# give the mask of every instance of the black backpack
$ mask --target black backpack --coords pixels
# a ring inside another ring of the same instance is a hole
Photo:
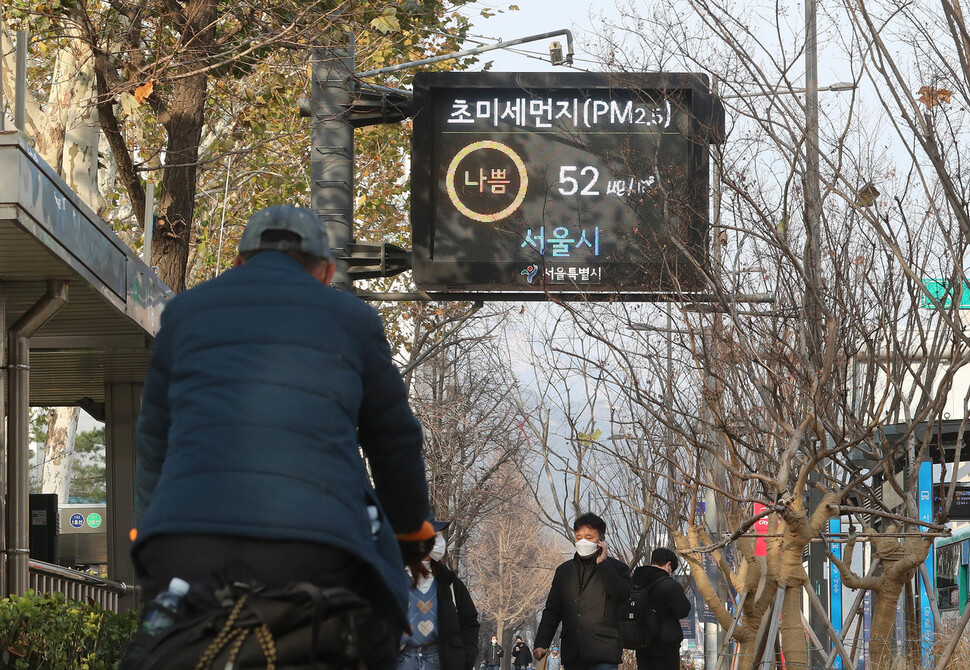
[[[238,583],[221,585],[218,579],[194,582],[188,594],[170,614],[175,615],[175,622],[157,636],[141,630],[130,641],[119,670],[191,670],[229,667],[244,668],[275,667],[280,670],[358,670],[362,665],[357,629],[371,607],[356,594],[342,587],[322,587],[301,583],[278,589],[266,589],[258,585]]]
[[[664,576],[659,578],[647,585],[634,587],[630,594],[621,606],[620,611],[620,636],[623,648],[632,650],[643,649],[649,646],[657,636],[660,630],[660,624],[659,617],[650,594],[652,588],[668,577]]]

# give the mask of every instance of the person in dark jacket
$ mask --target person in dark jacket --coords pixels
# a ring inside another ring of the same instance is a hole
[[[407,585],[399,541],[428,542],[435,533],[426,520],[429,511],[420,426],[409,407],[403,379],[393,363],[381,320],[376,310],[351,294],[328,287],[334,271],[326,228],[312,211],[281,205],[255,212],[246,225],[232,269],[173,298],[164,308],[147,377],[136,431],[135,518],[132,553],[146,602],[166,587],[172,577],[201,581],[229,565],[246,565],[253,577],[271,589],[306,580],[320,586],[344,585],[368,599],[377,615],[358,631],[369,669],[396,667],[399,635],[407,624]],[[367,457],[372,484],[359,450]]]
[[[501,659],[504,655],[504,649],[499,643],[496,635],[492,635],[489,646],[485,649],[484,656],[484,661],[488,670],[497,670],[501,663]]]
[[[630,593],[631,585],[628,566],[622,562],[609,556],[605,540],[607,523],[595,514],[587,513],[577,518],[574,523],[576,555],[557,568],[536,635],[534,655],[538,661],[543,657],[561,622],[561,649],[562,665],[569,670],[615,670],[622,659],[622,648],[619,636],[618,608]]]
[[[477,610],[464,583],[453,571],[440,562],[448,546],[442,534],[450,522],[435,520],[432,516],[430,520],[436,532],[434,548],[424,561],[408,566],[407,570],[411,584],[409,591],[409,614],[410,632],[403,635],[397,670],[473,670],[478,654],[478,639],[480,627]]]
[[[671,576],[680,563],[675,552],[667,548],[656,548],[651,555],[651,565],[637,568],[633,574],[633,582],[636,587],[650,587],[650,601],[657,613],[659,629],[656,637],[647,648],[635,650],[638,670],[680,670],[680,649],[683,636],[680,620],[688,616],[691,610],[691,604],[681,584]]]
[[[530,649],[523,641],[522,636],[517,636],[512,651],[512,658],[513,664],[516,670],[521,670],[529,666],[532,660],[532,654]]]

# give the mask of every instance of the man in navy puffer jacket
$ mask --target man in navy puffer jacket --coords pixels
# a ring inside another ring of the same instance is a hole
[[[423,461],[421,429],[409,407],[404,383],[393,362],[378,312],[354,296],[328,286],[334,270],[325,228],[312,211],[279,205],[254,214],[247,223],[232,270],[177,296],[165,307],[145,385],[136,438],[137,450],[134,558],[146,600],[163,590],[174,575],[191,582],[235,561],[244,561],[258,579],[272,587],[300,581],[350,587],[366,596],[385,620],[381,634],[360,646],[372,648],[368,668],[394,665],[401,626],[406,625],[407,586],[396,536],[412,539],[432,538]],[[374,484],[373,489],[358,448],[363,448]]]

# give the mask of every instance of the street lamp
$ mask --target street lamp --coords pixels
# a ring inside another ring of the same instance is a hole
[[[759,97],[769,97],[784,94],[789,94],[794,95],[809,92],[808,88],[793,88],[789,89],[776,89],[718,96],[720,100],[737,99]],[[857,84],[852,82],[835,82],[835,83],[817,88],[817,92],[826,92],[824,91],[839,92],[854,90],[857,88]]]
[[[447,60],[454,60],[466,56],[479,54],[498,49],[507,49],[511,47],[552,37],[565,36],[567,41],[567,52],[563,54],[561,42],[553,42],[550,46],[550,55],[553,65],[571,65],[574,57],[573,38],[571,30],[563,29],[495,43],[479,47],[381,68],[362,72],[355,72],[354,76],[359,79],[421,66]]]

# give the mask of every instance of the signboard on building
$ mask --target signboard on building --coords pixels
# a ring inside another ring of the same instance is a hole
[[[58,506],[61,532],[60,536],[58,561],[62,566],[77,567],[107,564],[107,506],[103,503],[91,504],[66,504]]]
[[[697,636],[696,633],[696,616],[697,608],[693,606],[688,616],[680,620],[681,629],[685,640],[695,640]],[[696,603],[696,587],[692,579],[685,585],[685,595],[691,603]]]
[[[419,288],[430,291],[545,292],[689,291],[702,289],[708,234],[708,143],[720,135],[723,122],[703,75],[679,74],[419,73],[414,80],[415,108],[412,160],[413,279]]]

